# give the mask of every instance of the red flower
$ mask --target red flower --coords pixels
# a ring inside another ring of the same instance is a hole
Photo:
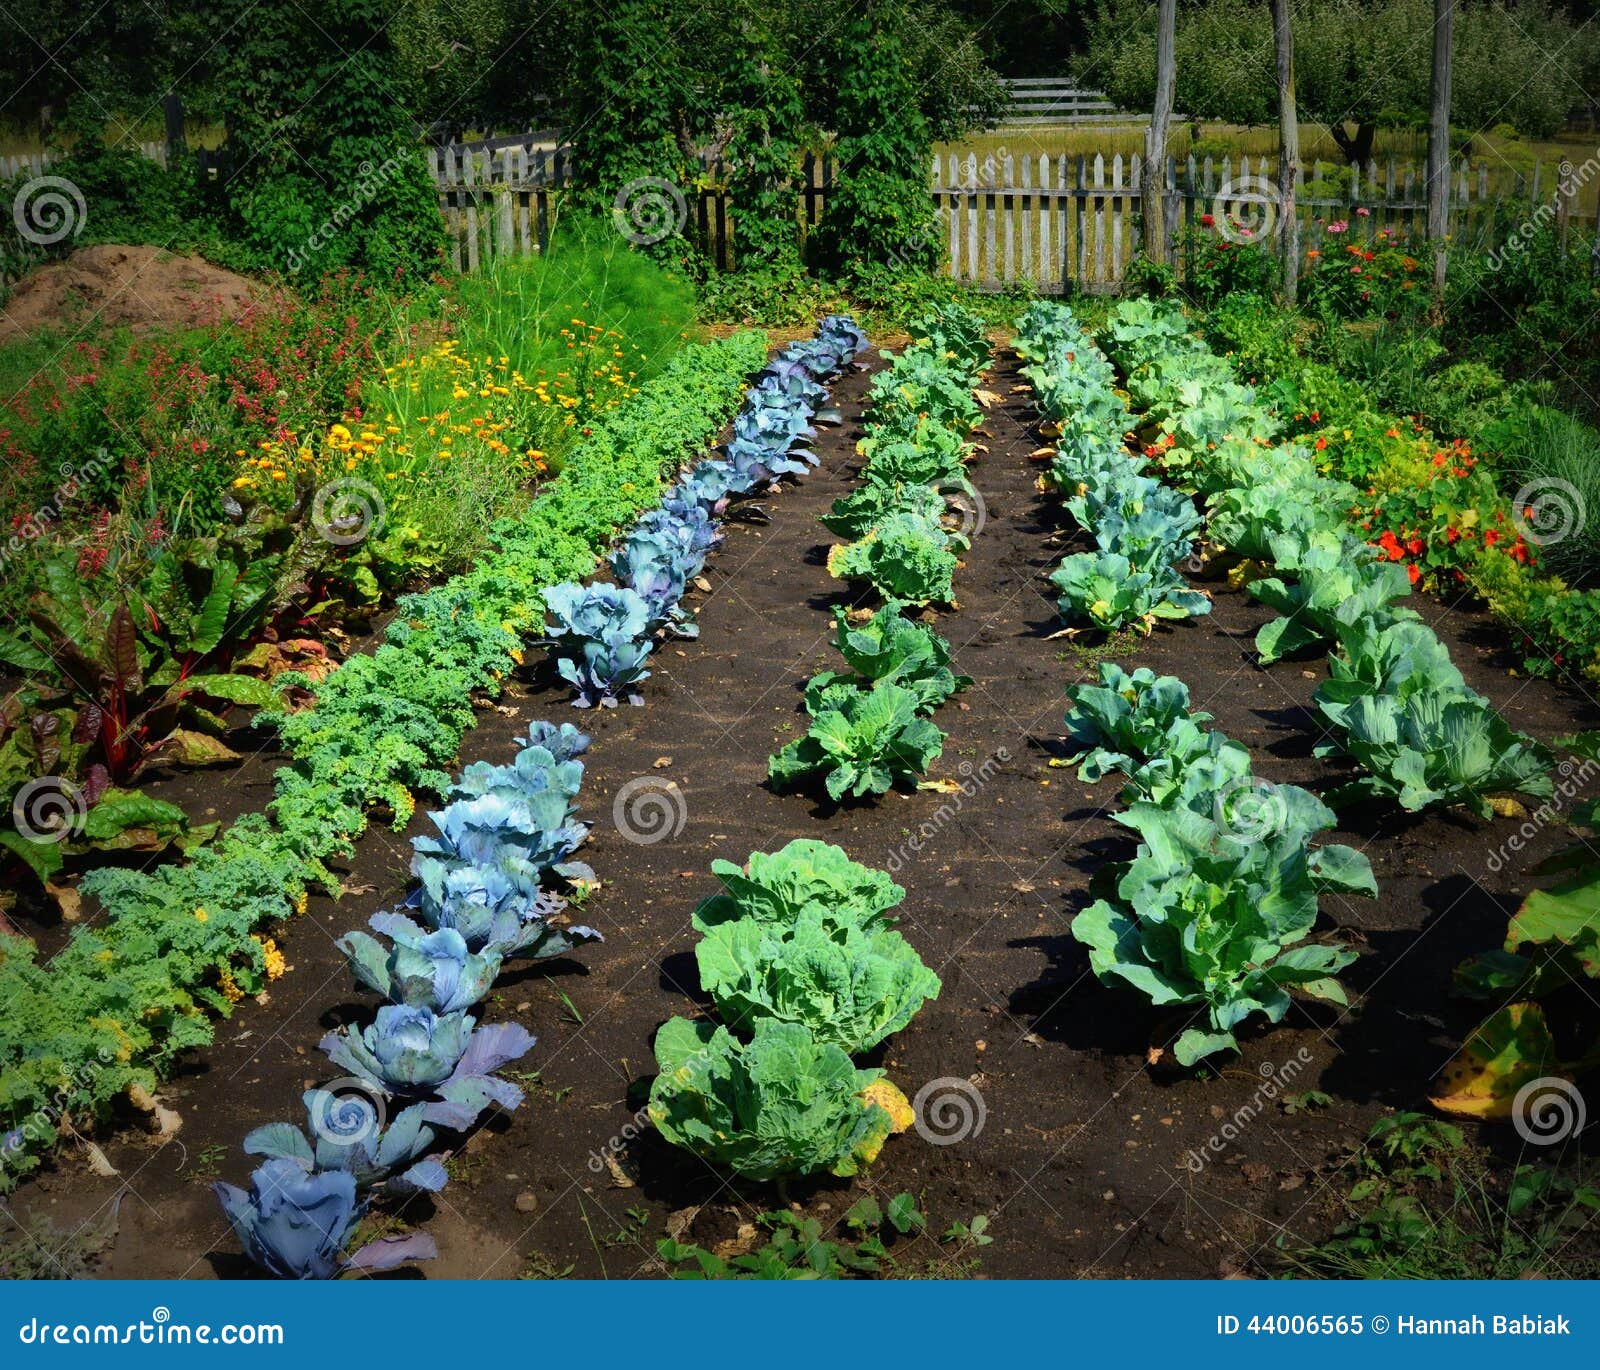
[[[1316,440],[1314,445],[1316,450],[1320,451],[1326,449],[1328,444],[1326,438],[1319,436]]]
[[[1412,554],[1420,556],[1425,549],[1425,545],[1422,539],[1414,536],[1407,544],[1408,548]]]
[[[1213,214],[1208,213],[1203,215],[1201,221],[1203,226],[1207,228],[1212,228],[1215,222]]]
[[[1407,567],[1408,576],[1410,581],[1413,585],[1417,583],[1420,578],[1420,571],[1418,565],[1412,564]]]
[[[1486,546],[1493,546],[1499,541],[1501,534],[1496,530],[1491,528],[1485,531],[1484,536],[1484,542]]]

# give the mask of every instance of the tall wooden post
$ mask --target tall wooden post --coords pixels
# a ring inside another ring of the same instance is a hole
[[[1175,95],[1175,52],[1176,0],[1158,0],[1157,77],[1154,105],[1147,134],[1142,196],[1144,253],[1148,260],[1168,264],[1171,250],[1166,238],[1165,191],[1168,135]]]
[[[1456,0],[1434,0],[1431,112],[1427,154],[1427,233],[1434,250],[1433,292],[1436,311],[1441,307],[1447,266],[1446,240],[1449,232],[1450,152],[1450,125],[1453,28]]]
[[[1283,261],[1285,302],[1292,307],[1297,303],[1299,256],[1296,194],[1299,160],[1298,117],[1293,64],[1293,44],[1289,0],[1271,0],[1272,21],[1275,45],[1280,137],[1279,175],[1279,233]]]

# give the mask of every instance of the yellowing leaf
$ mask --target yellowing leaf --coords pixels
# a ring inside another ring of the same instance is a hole
[[[1525,818],[1529,815],[1524,805],[1511,796],[1507,795],[1488,797],[1487,802],[1494,813],[1500,817],[1518,819]]]
[[[1442,1072],[1438,1092],[1429,1099],[1435,1107],[1448,1114],[1485,1119],[1510,1118],[1515,1097],[1522,1085],[1556,1071],[1556,1049],[1541,1007],[1534,1002],[1513,1003],[1491,1015],[1476,1031]]]
[[[885,1077],[881,1077],[863,1091],[861,1097],[868,1105],[877,1104],[889,1114],[891,1125],[891,1134],[903,1133],[911,1127],[915,1119],[914,1111],[906,1095],[895,1085]]]

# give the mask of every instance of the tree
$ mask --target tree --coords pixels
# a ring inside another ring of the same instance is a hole
[[[1290,0],[1300,116],[1323,124],[1350,161],[1369,161],[1379,127],[1425,128],[1429,115],[1429,40],[1432,0]],[[1451,121],[1459,127],[1485,130],[1506,122],[1528,136],[1550,136],[1569,110],[1585,101],[1581,79],[1596,50],[1594,37],[1576,32],[1569,18],[1531,3],[1483,0],[1458,12]],[[1267,125],[1278,119],[1272,15],[1254,0],[1187,0],[1180,10],[1177,37],[1177,106],[1197,118],[1252,125]],[[1080,73],[1128,108],[1149,108],[1154,98],[1156,19],[1142,0],[1106,0],[1091,22],[1088,53]],[[1507,71],[1538,72],[1538,80],[1506,81]]]
[[[251,0],[215,0],[206,8],[218,34],[228,36],[214,50],[213,101],[226,127],[228,160],[219,190],[230,233],[263,262],[280,270],[320,272],[347,265],[388,277],[423,275],[440,263],[444,236],[436,191],[418,149],[407,91],[387,28],[393,10],[388,0],[319,0],[314,16],[297,6],[258,6]]]
[[[1298,113],[1295,88],[1293,46],[1289,0],[1270,0],[1275,48],[1275,69],[1278,99],[1280,142],[1279,171],[1279,229],[1283,252],[1285,301],[1292,307],[1297,301],[1299,255],[1296,194],[1299,165]]]
[[[1154,263],[1165,263],[1168,259],[1165,193],[1168,129],[1173,109],[1175,85],[1176,0],[1158,0],[1156,56],[1156,84],[1151,119],[1147,130],[1142,209],[1145,256]]]
[[[931,128],[919,102],[917,83],[901,37],[908,13],[897,0],[869,0],[847,27],[840,45],[839,92],[835,117],[837,178],[815,239],[818,261],[835,269],[849,265],[932,266],[936,248],[929,184],[932,144]]]

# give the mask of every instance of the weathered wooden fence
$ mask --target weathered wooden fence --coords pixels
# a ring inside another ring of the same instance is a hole
[[[1140,156],[977,157],[934,159],[932,191],[942,233],[945,269],[956,278],[992,288],[1025,282],[1045,291],[1115,289],[1142,242],[1144,167]],[[1318,162],[1299,168],[1297,203],[1302,248],[1323,249],[1329,223],[1345,220],[1349,227],[1338,241],[1373,240],[1384,228],[1407,240],[1423,234],[1427,205],[1421,168],[1390,163],[1347,168]],[[1239,217],[1248,225],[1276,217],[1275,190],[1282,172],[1266,158],[1168,159],[1164,199],[1171,243],[1179,229],[1196,227],[1205,215]],[[1556,182],[1539,168],[1510,196],[1490,196],[1487,168],[1461,162],[1452,180],[1452,238],[1472,248],[1492,248],[1509,211],[1522,218],[1547,199]]]
[[[1041,291],[1114,291],[1142,242],[1144,164],[1139,156],[934,157],[930,184],[942,269],[957,279],[990,288],[1026,283]],[[475,271],[496,257],[544,250],[571,169],[567,149],[512,146],[495,149],[435,149],[428,153],[458,270]],[[1340,242],[1371,241],[1385,228],[1407,240],[1422,236],[1427,213],[1422,168],[1393,161],[1359,168],[1317,162],[1300,167],[1297,194],[1301,248],[1322,250],[1330,222],[1348,221]],[[1208,215],[1237,215],[1249,223],[1277,214],[1271,201],[1282,172],[1271,159],[1191,158],[1167,161],[1165,202],[1170,241]],[[1558,171],[1538,165],[1509,190],[1491,194],[1488,168],[1460,162],[1453,172],[1452,239],[1473,250],[1490,250],[1509,230],[1530,217],[1552,218]],[[723,165],[708,159],[696,188],[663,189],[659,208],[695,235],[721,270],[737,265],[737,212],[729,202]],[[804,233],[824,214],[835,168],[832,157],[807,155],[800,180],[796,220]]]
[[[1059,78],[1017,78],[1002,81],[1011,103],[1003,121],[1006,125],[1102,124],[1137,121],[1149,117],[1119,110],[1102,92],[1082,87],[1070,80]]]
[[[9,180],[22,175],[44,175],[53,162],[52,155],[46,151],[27,154],[0,156],[0,180]],[[165,143],[153,141],[137,143],[137,152],[165,167],[167,160],[167,147]]]

